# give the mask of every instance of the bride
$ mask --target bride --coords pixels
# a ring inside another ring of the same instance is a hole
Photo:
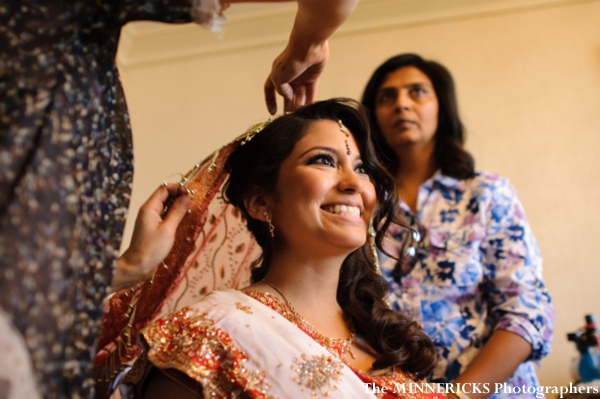
[[[225,200],[238,208],[263,252],[251,271],[253,284],[241,290],[213,291],[198,302],[161,318],[145,327],[140,334],[143,352],[124,380],[123,397],[151,399],[169,397],[183,398],[316,398],[322,395],[334,398],[397,397],[420,397],[408,386],[427,376],[434,367],[436,354],[431,342],[419,326],[403,314],[389,309],[384,299],[389,286],[379,273],[373,257],[374,246],[380,247],[386,229],[394,218],[398,201],[391,176],[383,169],[375,157],[370,143],[368,121],[361,106],[349,99],[333,99],[306,106],[249,132],[227,160],[225,167],[230,176],[223,191]],[[133,242],[143,249],[134,233]],[[378,227],[369,235],[370,225]]]

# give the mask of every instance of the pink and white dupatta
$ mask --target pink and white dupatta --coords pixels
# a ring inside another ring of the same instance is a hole
[[[239,397],[260,399],[283,398],[307,398],[327,397],[332,399],[375,398],[360,378],[338,358],[284,317],[269,307],[239,291],[227,290],[213,292],[195,304],[158,320],[142,330],[141,334],[147,345],[147,359],[160,369],[176,369],[202,385],[204,397],[221,398]],[[133,375],[143,376],[142,369]],[[135,376],[129,376],[133,381],[137,381]],[[132,397],[126,394],[125,399]]]
[[[181,184],[192,192],[191,213],[184,218],[177,231],[174,247],[162,264],[157,269],[153,278],[140,284],[133,288],[115,293],[109,300],[105,310],[95,363],[97,380],[107,383],[127,364],[131,364],[140,353],[137,339],[138,331],[161,316],[178,310],[194,303],[210,292],[217,289],[240,288],[249,284],[250,274],[249,265],[260,255],[260,248],[247,229],[239,211],[223,201],[222,190],[228,174],[224,169],[225,162],[232,151],[249,138],[246,134],[218,150],[196,166],[182,178]]]

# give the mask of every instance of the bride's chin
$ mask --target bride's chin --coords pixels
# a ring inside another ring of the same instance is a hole
[[[343,250],[348,252],[348,254],[362,247],[367,241],[366,237],[363,236],[362,238],[357,237],[356,239],[352,239],[352,237],[345,236],[343,242],[339,242],[339,248]]]

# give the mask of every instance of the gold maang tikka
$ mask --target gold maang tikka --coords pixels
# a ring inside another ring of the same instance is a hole
[[[340,127],[340,129],[346,136],[345,144],[346,146],[346,151],[347,155],[351,155],[351,152],[348,140],[347,138],[351,137],[350,136],[350,134],[346,126],[345,127],[341,119],[338,119],[338,123]]]

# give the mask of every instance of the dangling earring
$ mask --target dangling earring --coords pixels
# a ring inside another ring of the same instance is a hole
[[[384,276],[383,275],[380,268],[378,253],[375,239],[376,235],[372,219],[368,229],[368,239],[371,250],[372,258],[375,270],[380,276]],[[382,299],[387,309],[393,309],[388,299],[387,300],[387,295]]]
[[[272,224],[272,220],[269,216],[268,212],[264,211],[266,212],[263,212],[263,216],[265,216],[266,221],[268,224],[269,232],[272,238],[274,238],[275,237],[274,232],[274,225]]]
[[[372,221],[371,222],[368,229],[368,234],[369,238],[368,239],[371,250],[371,252],[373,263],[376,271],[379,275],[383,275],[382,274],[380,269],[379,260],[375,238],[376,234],[373,226]]]

